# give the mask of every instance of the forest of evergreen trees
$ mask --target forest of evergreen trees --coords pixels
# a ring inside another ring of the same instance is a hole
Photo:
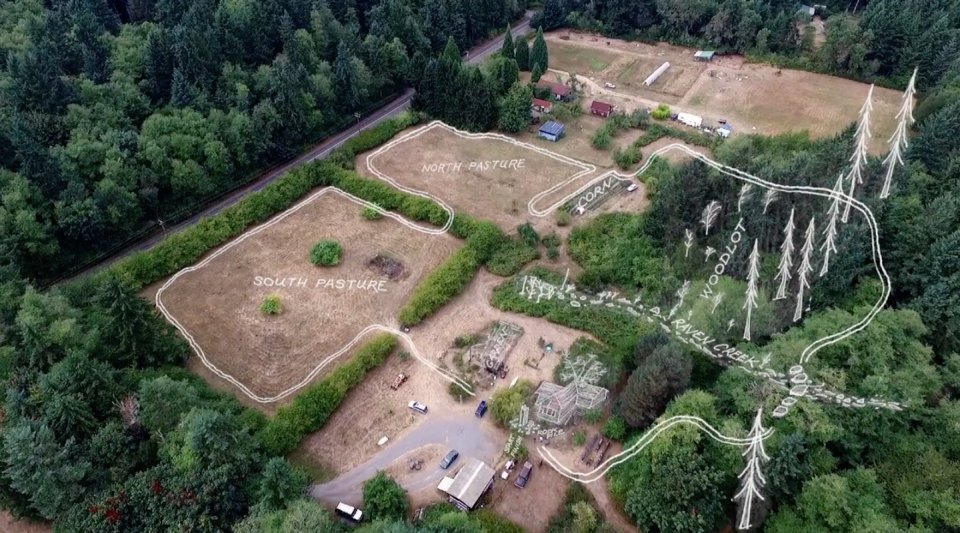
[[[300,153],[304,146],[355,122],[354,113],[367,110],[408,84],[407,63],[414,57],[437,57],[451,37],[461,51],[500,31],[524,12],[516,0],[335,1],[311,0],[14,0],[0,6],[0,259],[32,279],[51,279],[79,261],[99,255],[147,226],[197,212],[204,203],[249,179],[260,168]]]

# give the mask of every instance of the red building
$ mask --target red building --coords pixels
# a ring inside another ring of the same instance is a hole
[[[569,87],[561,83],[558,83],[542,80],[537,82],[536,86],[542,88],[549,88],[551,91],[551,95],[557,100],[565,102],[570,102],[573,98],[573,94]]]
[[[593,101],[591,105],[591,114],[599,116],[606,118],[613,112],[614,106],[611,104],[599,101]]]
[[[552,103],[546,100],[534,98],[532,102],[532,106],[535,111],[542,112],[550,112],[552,109]]]

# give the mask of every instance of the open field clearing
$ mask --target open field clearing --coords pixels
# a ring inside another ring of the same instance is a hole
[[[622,57],[616,50],[607,50],[597,47],[584,47],[558,40],[552,40],[548,43],[550,67],[569,72],[573,72],[579,75],[596,75],[606,70]]]
[[[428,194],[452,206],[454,210],[497,223],[509,232],[530,218],[527,204],[535,195],[554,189],[537,201],[536,208],[545,210],[589,181],[596,173],[594,167],[567,157],[562,142],[556,144],[543,141],[526,145],[508,137],[491,134],[472,135],[457,131],[441,123],[435,123],[406,132],[374,153],[360,155],[357,166],[361,173],[382,179],[396,187]]]
[[[333,361],[323,369],[318,368],[327,357],[346,347],[370,324],[394,324],[397,311],[404,305],[419,282],[462,244],[450,235],[427,235],[387,217],[370,222],[361,216],[362,205],[325,188],[282,214],[225,245],[199,263],[172,278],[158,299],[169,315],[189,333],[209,363],[247,389],[242,391],[264,403],[294,394],[298,387],[337,363]],[[340,241],[344,250],[338,266],[318,267],[309,262],[310,249],[322,238]],[[278,315],[266,315],[258,309],[267,295],[279,295],[284,310]]]
[[[674,112],[686,112],[703,116],[707,127],[714,127],[718,119],[727,119],[735,133],[774,134],[807,130],[813,137],[836,135],[857,120],[859,111],[869,91],[869,85],[841,78],[756,64],[744,64],[741,56],[718,56],[710,63],[698,62],[692,57],[695,50],[662,43],[655,45],[603,38],[595,41],[593,35],[561,31],[546,36],[551,55],[549,79],[572,71],[586,80],[584,107],[595,98],[609,102],[628,112],[638,107],[654,107],[659,103],[669,104]],[[901,92],[878,87],[873,91],[873,111],[871,115],[871,153],[880,154],[886,152],[886,143],[896,124],[895,117],[901,101]],[[589,49],[596,53],[619,54],[604,70],[594,73],[576,69],[577,63],[566,58],[578,56],[570,49]],[[651,87],[642,87],[642,81],[666,60],[672,65]],[[614,83],[615,89],[605,87],[604,83]]]

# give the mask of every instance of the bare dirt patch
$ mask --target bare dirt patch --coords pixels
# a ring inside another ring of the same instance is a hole
[[[428,469],[435,468],[435,465],[439,463],[441,459],[449,450],[449,448],[439,444],[431,444],[415,449],[396,460],[383,470],[388,475],[402,485],[412,478],[416,477],[424,468]],[[420,470],[410,469],[410,462],[415,459],[423,462]]]
[[[703,116],[705,127],[714,127],[718,119],[725,118],[733,127],[734,135],[741,133],[773,134],[808,130],[814,137],[835,135],[857,120],[859,111],[868,93],[869,85],[841,78],[756,64],[744,64],[742,56],[718,56],[708,63],[699,62],[693,58],[694,49],[660,43],[656,45],[603,38],[598,41],[590,34],[563,31],[546,35],[551,54],[551,67],[561,72],[573,67],[563,58],[575,54],[567,49],[576,48],[620,54],[621,58],[599,73],[586,72],[583,77],[588,79],[587,96],[618,104],[627,111],[637,107],[653,107],[660,102],[669,104],[674,112],[688,112]],[[901,102],[901,92],[877,87],[873,94],[873,112],[871,116],[871,152],[878,154],[886,151],[886,142],[896,125],[895,117]],[[642,87],[642,81],[666,60],[672,65],[651,87]],[[604,87],[604,83],[614,83],[615,89]],[[558,49],[559,59],[554,60],[554,48]],[[559,38],[569,33],[569,41]]]
[[[234,244],[201,268],[178,277],[161,295],[168,312],[190,332],[210,362],[260,396],[274,396],[301,382],[325,357],[338,351],[370,324],[394,325],[397,311],[406,303],[417,284],[463,243],[448,235],[426,235],[387,217],[371,222],[361,217],[362,206],[332,192],[315,198],[281,220],[273,219],[259,232]],[[320,239],[335,239],[345,247],[340,263],[334,267],[316,267],[309,262],[309,250]],[[279,294],[284,308],[281,315],[267,316],[258,309],[265,296]],[[367,266],[372,261],[387,270],[383,274],[371,271]]]
[[[514,469],[507,481],[499,480],[490,496],[491,508],[497,515],[502,516],[524,527],[526,531],[537,533],[546,531],[550,518],[561,510],[565,499],[565,492],[571,481],[554,470],[545,463],[539,467],[539,458],[529,458],[534,466],[529,482],[525,488],[519,489],[513,485],[522,464]]]
[[[532,149],[498,138],[482,138],[462,136],[443,127],[431,125],[425,131],[407,130],[411,137],[402,138],[394,145],[368,160],[366,154],[359,157],[357,166],[364,175],[376,176],[368,167],[368,163],[402,187],[428,193],[451,205],[455,210],[498,223],[503,229],[512,230],[529,219],[527,203],[537,194],[568,181],[586,168],[545,155]],[[538,202],[538,209],[545,209],[590,180],[585,174],[581,179],[568,183]],[[538,140],[530,143],[539,148],[566,155],[565,140],[555,143]]]
[[[16,520],[7,510],[0,510],[0,533],[49,533],[53,530],[51,526],[46,524],[32,522],[25,520]]]

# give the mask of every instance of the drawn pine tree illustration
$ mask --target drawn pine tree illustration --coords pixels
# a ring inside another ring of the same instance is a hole
[[[793,320],[798,321],[802,316],[805,290],[810,287],[808,277],[813,268],[811,261],[811,255],[814,249],[815,231],[815,227],[814,218],[812,218],[805,233],[805,242],[801,250],[802,259],[798,271],[798,275],[799,281],[798,286],[797,301]]]
[[[739,476],[740,482],[740,490],[734,495],[733,500],[739,503],[739,510],[738,529],[742,530],[749,529],[753,526],[752,519],[754,504],[765,499],[761,491],[766,484],[766,480],[762,473],[763,467],[771,458],[764,451],[763,441],[765,430],[762,425],[762,408],[759,409],[752,428],[748,436],[751,441],[743,455],[746,459],[746,466]]]
[[[758,249],[758,240],[755,239],[753,250],[749,257],[748,284],[745,301],[742,308],[747,310],[743,339],[749,341],[751,340],[751,326],[752,310],[757,307],[757,303],[758,289],[757,284],[759,277],[759,265],[760,261]]]
[[[829,264],[831,253],[835,254],[837,252],[835,242],[837,235],[837,220],[839,213],[839,204],[842,194],[842,187],[843,175],[841,174],[837,181],[833,190],[834,194],[831,206],[827,213],[829,220],[826,228],[824,232],[825,239],[821,249],[824,253],[823,263],[818,276],[824,276],[828,271]]]
[[[753,185],[749,183],[745,183],[741,188],[739,195],[737,207],[739,213],[742,209],[742,205],[744,202],[749,200],[752,195],[752,191]]]
[[[692,247],[694,238],[694,232],[688,229],[685,229],[685,235],[686,237],[684,243],[685,249],[686,247],[685,254],[685,258],[688,257],[690,248]]]
[[[724,293],[717,293],[713,298],[712,303],[712,307],[711,314],[715,313],[716,310],[722,301],[724,297]]]
[[[846,204],[842,218],[842,223],[847,223],[849,219],[849,215],[856,186],[863,183],[862,178],[863,168],[868,162],[867,155],[868,141],[871,136],[869,125],[870,113],[872,110],[872,94],[874,86],[871,85],[867,98],[860,111],[860,118],[855,135],[856,137],[854,152],[851,158],[851,168],[847,178],[849,181],[849,198]]]
[[[707,205],[702,213],[701,222],[705,229],[705,234],[708,234],[710,229],[716,220],[722,205],[718,201],[714,200]]]
[[[914,104],[915,84],[918,69],[915,69],[903,96],[903,102],[896,116],[898,123],[896,130],[888,141],[890,149],[883,162],[886,166],[885,180],[880,195],[882,199],[889,196],[893,175],[898,165],[903,165],[902,151],[908,147],[908,129],[915,121],[912,113]]]
[[[781,248],[781,257],[778,269],[778,273],[774,279],[780,281],[774,300],[784,299],[786,296],[786,288],[789,281],[792,277],[790,271],[793,265],[793,261],[792,257],[794,249],[793,241],[794,221],[794,210],[792,207],[788,222],[784,230],[785,237]]]
[[[767,214],[766,213],[770,204],[774,202],[778,197],[778,192],[774,189],[768,189],[764,197],[764,205],[763,214]]]
[[[678,297],[678,301],[670,311],[668,315],[668,319],[672,318],[674,315],[680,308],[683,305],[685,297],[688,293],[690,288],[691,283],[689,280],[685,280],[681,288],[677,290],[676,295]]]

